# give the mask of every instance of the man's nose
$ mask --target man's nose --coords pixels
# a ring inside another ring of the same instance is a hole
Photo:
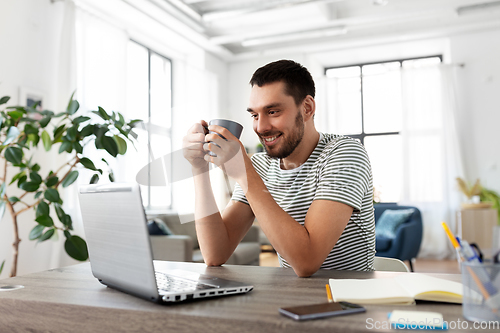
[[[272,127],[267,117],[259,117],[256,122],[255,127],[255,131],[259,133],[265,133],[271,130]]]

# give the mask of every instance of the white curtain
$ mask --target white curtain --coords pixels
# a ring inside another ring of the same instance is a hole
[[[441,225],[444,220],[453,230],[455,226],[455,216],[460,203],[459,193],[456,188],[455,177],[463,177],[463,164],[456,126],[457,105],[455,95],[455,82],[453,74],[456,67],[445,65],[402,69],[403,128],[401,132],[403,140],[404,169],[403,196],[400,204],[414,205],[421,210],[424,226],[423,239],[419,256],[439,259],[452,256],[453,252]]]

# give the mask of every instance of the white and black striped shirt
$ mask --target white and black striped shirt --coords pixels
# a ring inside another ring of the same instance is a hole
[[[375,252],[375,228],[373,208],[373,189],[372,174],[368,156],[363,146],[358,141],[348,137],[337,135],[320,133],[320,141],[306,162],[299,167],[291,170],[281,170],[279,159],[270,157],[265,153],[257,153],[252,156],[252,163],[272,196],[279,206],[299,223],[303,226],[308,209],[314,200],[330,200],[340,202],[351,206],[354,210],[346,227],[335,245],[320,268],[329,269],[372,271]],[[240,186],[237,183],[232,199],[249,204]],[[282,256],[278,255],[281,266],[286,267],[291,267]]]

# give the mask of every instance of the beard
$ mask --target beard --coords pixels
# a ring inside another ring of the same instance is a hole
[[[282,159],[287,157],[291,155],[300,143],[303,137],[305,127],[302,116],[299,110],[295,119],[295,126],[294,131],[286,135],[282,132],[275,132],[258,133],[260,141],[265,148],[267,155],[271,157],[276,158]],[[266,145],[264,140],[261,136],[272,136],[275,135],[282,135],[281,145],[277,147],[274,146],[270,147]]]

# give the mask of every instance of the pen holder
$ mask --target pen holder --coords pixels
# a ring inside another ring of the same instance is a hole
[[[462,269],[463,297],[463,315],[467,320],[474,321],[500,321],[500,264],[494,264],[470,262],[462,262]]]

